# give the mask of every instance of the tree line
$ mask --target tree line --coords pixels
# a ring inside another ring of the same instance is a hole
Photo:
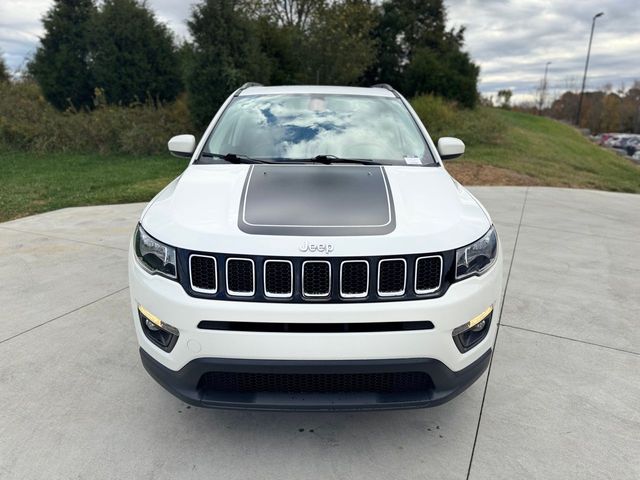
[[[636,81],[630,88],[614,91],[609,87],[596,91],[585,92],[583,99],[579,122],[579,128],[588,128],[591,133],[618,132],[640,133],[640,81]],[[544,113],[554,118],[571,122],[575,122],[580,94],[575,92],[567,91],[554,101]]]
[[[380,2],[361,0],[203,0],[193,7],[187,23],[191,39],[180,44],[145,2],[137,0],[104,0],[98,4],[93,0],[56,0],[43,19],[45,32],[27,70],[39,84],[45,98],[59,110],[94,108],[97,97],[116,105],[130,105],[136,102],[169,102],[185,91],[195,125],[205,125],[228,94],[244,82],[254,81],[266,84],[332,84],[369,86],[376,83],[390,83],[408,97],[430,93],[455,101],[462,106],[473,107],[478,100],[477,85],[479,69],[464,50],[464,28],[451,29],[446,26],[446,10],[442,0],[387,0]]]
[[[618,89],[614,90],[611,85],[606,85],[597,90],[584,92],[579,120],[577,116],[580,99],[580,91],[566,90],[551,101],[549,106],[542,108],[545,103],[538,98],[536,102],[522,102],[512,106],[516,110],[536,115],[543,115],[573,124],[594,134],[611,132],[624,133],[640,133],[640,81],[636,80],[628,89],[622,84]],[[497,95],[497,106],[504,108],[513,108],[509,101],[513,93],[509,90],[500,90]],[[480,99],[483,103],[493,106],[493,99]]]

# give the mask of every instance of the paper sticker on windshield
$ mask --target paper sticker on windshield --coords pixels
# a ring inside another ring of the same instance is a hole
[[[409,165],[421,165],[422,163],[419,157],[406,157],[405,155],[404,159],[406,164]]]

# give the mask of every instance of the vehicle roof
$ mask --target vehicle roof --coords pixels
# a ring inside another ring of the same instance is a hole
[[[332,94],[355,95],[367,96],[388,97],[394,97],[395,93],[385,88],[346,87],[344,86],[318,86],[308,85],[306,86],[254,86],[246,88],[239,93],[239,96],[260,95],[289,94]]]

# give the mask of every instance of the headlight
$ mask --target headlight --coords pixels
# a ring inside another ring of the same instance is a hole
[[[177,270],[176,265],[176,251],[173,247],[163,244],[146,233],[142,227],[138,225],[135,236],[135,253],[142,266],[150,273],[157,273],[175,279]]]
[[[475,242],[465,247],[456,250],[456,272],[455,276],[457,280],[473,275],[480,275],[490,268],[497,258],[497,237],[495,229],[492,225],[490,230],[481,238]]]

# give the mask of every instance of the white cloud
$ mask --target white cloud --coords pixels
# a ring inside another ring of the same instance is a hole
[[[567,84],[581,83],[589,36],[592,16],[601,11],[605,12],[604,16],[597,19],[589,69],[587,88],[598,88],[607,83],[617,86],[624,82],[627,86],[640,77],[640,29],[640,11],[636,0],[559,0],[547,1],[537,0],[448,0],[449,25],[466,27],[465,44],[472,57],[481,67],[480,91],[489,95],[503,88],[513,88],[516,100],[530,99],[543,75],[546,62],[550,60],[549,80],[552,90],[558,92],[567,88]]]
[[[25,59],[35,48],[42,30],[40,19],[50,5],[50,0],[3,0],[0,4],[0,52],[10,68],[15,70],[23,64]]]

